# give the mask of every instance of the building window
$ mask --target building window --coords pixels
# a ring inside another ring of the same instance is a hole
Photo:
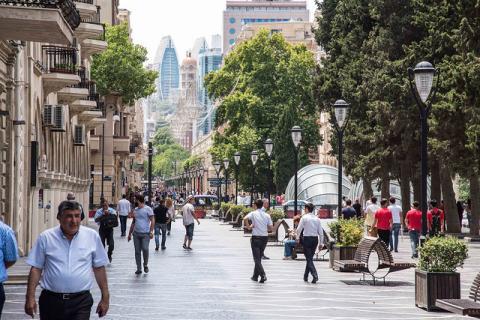
[[[230,28],[229,31],[229,33],[233,35],[234,33],[235,35],[236,30],[234,28]]]
[[[232,45],[236,42],[235,41],[234,39],[230,39],[229,42],[230,45]]]
[[[233,24],[237,21],[236,20],[234,17],[231,17],[229,20],[230,23]]]

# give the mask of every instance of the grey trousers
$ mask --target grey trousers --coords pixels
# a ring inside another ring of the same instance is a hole
[[[149,252],[149,246],[150,238],[149,233],[139,233],[135,232],[133,233],[133,237],[135,252],[135,258],[137,267],[138,268],[136,269],[141,271],[141,256],[143,252],[143,262],[144,260],[143,266],[148,266]]]

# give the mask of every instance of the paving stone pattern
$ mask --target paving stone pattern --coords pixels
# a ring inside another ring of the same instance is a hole
[[[200,226],[196,225],[192,251],[185,251],[182,247],[184,231],[180,218],[176,220],[171,234],[168,238],[165,251],[154,252],[154,241],[150,241],[150,273],[136,276],[133,243],[121,237],[116,229],[113,263],[107,267],[111,297],[109,314],[103,319],[308,319],[403,319],[460,319],[467,318],[444,312],[427,312],[414,306],[414,269],[393,273],[387,279],[390,285],[365,285],[358,282],[360,275],[353,273],[340,273],[328,269],[328,261],[315,262],[319,275],[318,284],[304,283],[303,279],[304,261],[283,261],[283,246],[268,246],[265,254],[272,259],[263,262],[269,280],[264,284],[256,283],[249,279],[254,269],[248,238],[240,231],[232,231],[231,227],[214,220],[202,220]],[[2,319],[28,319],[23,310],[26,286],[7,286],[6,290],[7,298]],[[467,296],[469,287],[478,270],[480,245],[470,244],[470,257],[461,271],[462,283],[462,298]],[[399,253],[393,254],[396,260],[410,261],[409,240],[405,235],[401,240]],[[91,319],[99,319],[95,312],[99,297],[99,290],[95,287],[93,293],[95,301]]]

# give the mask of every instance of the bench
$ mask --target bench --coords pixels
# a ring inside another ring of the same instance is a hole
[[[226,217],[222,217],[219,219],[225,222],[226,223],[230,223],[228,222],[232,221],[233,217],[231,213],[229,212],[231,211],[228,211],[225,216]]]
[[[327,233],[323,229],[323,242],[321,245],[319,242],[319,247],[320,249],[323,244],[323,248],[327,250],[323,253],[322,252],[321,260],[323,261],[325,260],[325,256],[330,250],[330,249],[332,242],[329,237]],[[297,255],[300,254],[304,254],[304,251],[303,246],[301,243],[297,243],[294,248],[292,254],[292,259],[296,259]],[[319,249],[317,253],[316,254],[315,260],[320,260],[319,256],[320,254],[320,250]]]
[[[268,242],[278,242],[276,243],[283,241],[287,236],[288,238],[288,229],[289,227],[287,223],[284,219],[278,219],[274,224],[271,232],[268,233]],[[282,225],[285,231],[285,236],[283,239],[279,239],[278,231]]]
[[[384,242],[380,238],[370,237],[365,237],[360,241],[353,260],[335,260],[333,265],[341,271],[352,271],[361,272],[363,275],[363,281],[365,281],[365,275],[368,274],[372,276],[373,282],[375,284],[377,279],[383,279],[384,283],[386,276],[392,272],[408,269],[417,266],[413,263],[403,262],[395,262],[391,253]],[[369,258],[374,251],[379,259],[377,260]]]
[[[232,225],[233,228],[241,228],[243,223],[243,214],[239,213],[236,217],[235,220],[230,221],[229,224]]]
[[[470,289],[469,298],[471,299],[436,299],[435,306],[444,310],[454,313],[466,316],[472,316],[470,317],[480,318],[480,302],[476,302],[480,300],[480,272],[474,280],[472,285]]]

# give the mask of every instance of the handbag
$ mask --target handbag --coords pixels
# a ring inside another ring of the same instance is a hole
[[[117,216],[113,214],[109,214],[102,219],[101,224],[102,228],[104,228],[105,229],[118,227],[118,221]]]

